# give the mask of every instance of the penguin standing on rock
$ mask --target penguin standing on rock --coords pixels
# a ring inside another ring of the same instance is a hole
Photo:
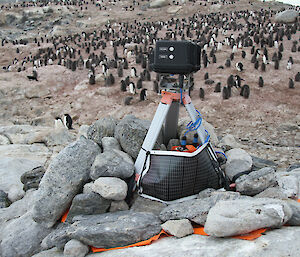
[[[64,126],[68,129],[73,129],[72,124],[72,119],[70,115],[68,114],[64,114],[63,121]]]

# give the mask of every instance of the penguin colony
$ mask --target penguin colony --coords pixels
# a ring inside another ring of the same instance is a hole
[[[97,86],[96,78],[99,74],[105,79],[104,87],[118,86],[124,94],[123,103],[129,105],[135,102],[148,100],[146,84],[151,81],[154,94],[159,94],[160,75],[153,73],[149,64],[149,57],[157,40],[192,40],[201,46],[201,68],[205,73],[204,80],[196,81],[190,91],[191,97],[196,96],[203,100],[208,96],[204,91],[210,87],[214,88],[213,92],[220,95],[224,100],[234,96],[249,98],[251,89],[249,85],[253,81],[245,81],[242,76],[248,70],[251,63],[259,76],[257,87],[262,88],[269,84],[263,78],[265,73],[285,68],[290,74],[290,79],[286,83],[286,88],[291,89],[295,88],[299,79],[299,72],[293,69],[293,56],[300,53],[299,23],[287,25],[272,23],[275,11],[262,9],[258,11],[234,11],[217,15],[196,13],[186,18],[170,18],[169,20],[152,22],[135,20],[131,23],[125,22],[108,23],[96,30],[64,36],[55,36],[49,37],[45,35],[26,40],[13,40],[1,39],[1,47],[12,45],[16,46],[16,57],[9,63],[3,67],[3,71],[12,71],[23,72],[32,83],[38,81],[38,70],[40,66],[57,65],[64,66],[74,72],[87,72],[88,84]],[[107,6],[102,2],[90,0],[43,1],[39,1],[2,5],[1,10],[16,8],[28,8],[34,6],[42,7],[49,5],[77,6],[82,10],[89,8],[96,8],[100,11],[107,10]],[[227,71],[227,81],[223,84],[204,70],[209,67],[213,67],[217,70]],[[38,48],[37,53],[31,53],[26,56],[22,55],[22,45],[28,45]],[[132,11],[136,8],[140,8],[143,2],[133,0],[129,6],[123,7],[122,11]],[[292,40],[292,49],[284,49],[284,40]],[[195,6],[214,4],[203,1],[192,0]],[[218,57],[225,53],[226,57],[224,63],[218,62]],[[236,1],[222,1],[222,4],[232,5]],[[51,44],[51,47],[41,48],[43,43]],[[120,0],[113,0],[108,3],[114,5]],[[197,89],[199,93],[194,95],[193,89]],[[179,5],[178,1],[173,1],[173,5]],[[283,63],[283,59],[288,59],[287,63]]]

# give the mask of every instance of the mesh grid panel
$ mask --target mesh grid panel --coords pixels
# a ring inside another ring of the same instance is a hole
[[[206,147],[194,157],[159,155],[150,154],[150,165],[149,169],[142,179],[141,184],[144,194],[166,201],[170,201],[196,194],[207,188],[220,188],[220,180]]]

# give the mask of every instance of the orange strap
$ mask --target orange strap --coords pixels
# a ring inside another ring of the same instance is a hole
[[[137,243],[126,246],[121,247],[109,248],[110,249],[103,248],[99,248],[91,247],[92,252],[102,252],[106,251],[119,249],[123,249],[131,247],[142,246],[148,245],[162,237],[171,236],[163,230],[160,230],[162,231],[158,234],[154,236],[147,240],[142,241]]]
[[[186,145],[186,150],[182,151],[176,150],[179,149],[177,148],[182,146],[173,146],[171,149],[172,151],[187,152],[191,153],[197,150],[197,148],[192,145]]]

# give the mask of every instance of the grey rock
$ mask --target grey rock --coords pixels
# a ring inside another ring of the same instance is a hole
[[[22,174],[21,178],[20,179],[23,184],[24,184],[23,189],[25,191],[26,191],[33,188],[38,188],[40,182],[44,174],[45,174],[45,170],[43,166],[39,166],[34,168],[33,169]]]
[[[5,226],[3,225],[7,223],[14,219],[21,217],[23,215],[31,209],[36,197],[36,190],[32,189],[32,190],[27,191],[25,195],[22,199],[11,204],[9,207],[0,209],[0,227]],[[1,238],[0,236],[0,240],[1,242]]]
[[[0,133],[0,145],[7,145],[11,143],[8,137],[4,135],[1,135]]]
[[[0,208],[5,208],[9,207],[10,203],[11,204],[8,198],[7,192],[6,194],[4,191],[0,190]]]
[[[22,175],[24,173],[31,170],[36,167],[40,166],[42,164],[40,161],[24,159],[7,157],[1,157],[0,160],[0,178],[1,176],[0,185],[0,189],[7,193],[11,201],[20,200],[18,199],[18,195],[23,196],[24,194],[23,188],[23,184],[21,183],[20,178]],[[14,195],[13,197],[11,196]]]
[[[119,122],[116,128],[115,133],[115,137],[119,142],[123,150],[127,153],[133,158],[136,159],[144,140],[150,126],[150,121],[144,120],[139,119],[132,115],[127,115]],[[159,150],[159,147],[162,143],[162,139],[160,135],[154,148]]]
[[[118,178],[110,177],[101,177],[96,180],[93,185],[93,191],[99,194],[104,198],[107,199],[120,201],[125,199],[127,194],[127,184],[122,180]]]
[[[294,200],[288,200],[286,201],[292,210],[293,216],[288,220],[287,225],[296,226],[300,226],[300,203]]]
[[[183,219],[179,220],[169,220],[161,225],[162,229],[168,233],[178,238],[184,237],[188,235],[193,234],[194,231],[190,221],[187,219]]]
[[[87,138],[88,138],[88,133],[87,135],[89,127],[88,125],[81,125],[78,132],[78,138],[81,136],[83,136]]]
[[[51,229],[47,229],[37,223],[33,221],[31,213],[30,212],[23,215],[23,216],[12,221],[0,230],[2,241],[0,247],[1,252],[1,256],[6,257],[30,257],[34,254],[40,252],[41,250],[40,244],[45,237],[51,232]]]
[[[73,219],[75,222],[65,227],[63,227],[53,232],[43,240],[44,247],[52,248],[56,245],[60,245],[65,241],[69,239],[76,239],[87,245],[89,245],[100,248],[110,248],[127,245],[148,239],[161,231],[161,223],[158,217],[150,213],[136,213],[129,211],[118,212],[96,215],[78,216]]]
[[[46,226],[51,228],[62,215],[70,205],[71,202],[75,195],[82,189],[83,185],[89,178],[90,168],[97,154],[99,154],[100,150],[99,146],[94,142],[83,137],[80,138],[80,139],[66,147],[53,159],[41,181],[38,191],[38,198],[34,205],[33,217],[36,222],[42,223]]]
[[[110,207],[110,205],[111,201],[103,198],[99,194],[95,193],[90,193],[88,194],[79,194],[74,197],[66,220],[67,222],[71,222],[74,216],[81,215],[86,215],[101,214],[106,212]]]
[[[252,159],[250,155],[245,151],[242,149],[238,148],[234,148],[226,152],[227,157],[227,161],[225,165],[225,172],[227,176],[231,179],[237,174],[241,172],[250,171],[252,166]]]
[[[149,8],[158,8],[163,7],[169,5],[169,0],[152,0],[150,3]]]
[[[172,6],[168,8],[167,11],[168,14],[174,14],[181,10],[182,8],[182,6]]]
[[[119,142],[113,137],[103,137],[102,140],[102,144],[103,150],[104,152],[109,151],[113,149],[117,150],[121,150],[121,148]]]
[[[262,168],[269,167],[275,167],[279,166],[274,162],[269,160],[264,159],[251,155],[251,156],[253,163],[252,170],[258,170]]]
[[[113,137],[117,123],[118,123],[117,120],[110,116],[109,116],[98,120],[90,126],[87,132],[88,138],[93,140],[98,144],[101,146],[103,137]]]
[[[198,199],[172,204],[162,210],[159,216],[162,221],[164,222],[168,220],[181,219],[187,219],[201,225],[204,225],[206,221],[207,215],[209,211],[216,203],[220,201],[237,199],[241,197],[239,193],[231,192],[217,192],[219,193],[213,194],[209,197],[202,199]]]
[[[51,155],[51,151],[43,144],[34,144],[30,145],[20,144],[11,144],[7,145],[0,145],[0,156],[3,157],[9,157],[19,159],[26,159],[35,161],[39,162],[39,165],[43,165],[46,161]]]
[[[280,23],[292,23],[296,22],[299,15],[299,12],[295,10],[286,10],[282,12],[276,14],[275,18],[275,22]]]
[[[173,148],[171,147],[178,146],[180,145],[180,140],[178,139],[170,139],[168,143],[167,150],[169,151]]]
[[[218,145],[220,147],[225,151],[228,151],[234,148],[240,148],[243,146],[237,142],[233,135],[229,134],[228,134],[224,136],[220,141]]]
[[[123,200],[124,201],[112,201],[109,211],[109,212],[113,212],[124,211],[129,210],[129,207],[127,203]]]
[[[245,234],[260,228],[278,228],[285,224],[292,216],[292,211],[288,204],[281,200],[266,198],[250,198],[246,199],[239,199],[232,201],[220,201],[213,207],[209,211],[205,225],[204,231],[212,236],[221,237],[231,236]]]
[[[257,194],[265,190],[265,189],[274,185],[276,185],[275,169],[271,167],[266,167],[268,168],[263,168],[259,170],[255,171],[252,172],[247,175],[243,175],[238,178],[235,182],[236,186],[236,191],[246,195],[252,196]]]
[[[84,194],[88,194],[93,192],[93,183],[95,182],[88,182],[90,183],[86,183],[83,188],[83,192]]]
[[[209,197],[214,193],[212,192],[216,192],[216,189],[210,188],[206,188],[208,189],[204,189],[203,191],[200,191],[197,197],[199,199],[201,199]]]
[[[86,256],[86,255],[89,251],[89,247],[85,245],[79,241],[74,239],[73,239],[66,243],[66,244],[64,248],[64,257],[82,257]]]
[[[140,196],[138,196],[132,205],[130,210],[134,212],[147,212],[152,213],[155,215],[159,215],[162,210],[167,206],[165,203],[163,203],[145,198]]]
[[[159,257],[163,256],[182,257],[182,256],[197,257],[201,256],[210,257],[226,256],[231,257],[238,257],[242,256],[247,257],[281,257],[285,256],[296,257],[299,255],[299,245],[295,243],[295,238],[300,238],[300,227],[282,227],[282,228],[269,231],[264,235],[253,241],[233,239],[227,239],[196,235],[192,235],[179,239],[172,237],[163,238],[150,245],[142,247],[135,247],[99,253],[90,254],[86,257]],[[37,256],[40,257],[47,257],[45,256]]]
[[[53,248],[52,248],[48,250],[42,251],[32,256],[33,257],[64,257],[63,251],[62,250],[55,247]]]
[[[266,189],[260,193],[254,196],[256,198],[271,198],[284,200],[288,199],[288,197],[283,191],[280,187],[276,186],[278,187],[270,187]]]
[[[95,160],[91,168],[90,177],[94,180],[98,179],[100,177],[117,177],[123,179],[128,178],[132,176],[134,172],[134,163],[131,157],[127,154],[119,150],[113,149],[111,151],[107,151],[96,156]]]
[[[286,172],[289,172],[294,170],[295,169],[300,168],[300,163],[296,163],[291,165],[287,168]]]
[[[296,199],[298,198],[299,188],[299,182],[297,177],[292,175],[278,176],[277,177],[277,181],[278,185],[282,190],[289,198]]]

